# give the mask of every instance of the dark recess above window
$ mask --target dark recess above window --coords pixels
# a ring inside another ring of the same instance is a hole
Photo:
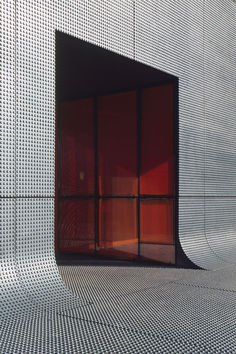
[[[97,95],[120,91],[128,90],[146,86],[159,85],[173,81],[177,78],[173,76],[144,64],[141,63],[100,47],[57,31],[56,34],[56,97],[58,101],[66,100],[70,100]]]

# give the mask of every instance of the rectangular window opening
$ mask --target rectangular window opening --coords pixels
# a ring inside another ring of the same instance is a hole
[[[141,259],[175,264],[175,240],[176,182],[175,178],[176,160],[175,142],[176,138],[175,124],[176,120],[175,98],[176,94],[176,79],[159,71],[83,41],[58,33],[57,38],[57,123],[56,204],[56,254],[81,254],[124,259]]]

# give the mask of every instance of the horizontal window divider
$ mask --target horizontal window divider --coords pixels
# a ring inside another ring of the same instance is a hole
[[[166,195],[141,195],[137,196],[133,195],[98,195],[95,194],[91,195],[61,195],[60,194],[59,199],[93,199],[97,198],[102,199],[139,199],[148,200],[146,199],[155,200],[166,200],[164,199],[171,200],[175,200],[176,198],[177,197]]]
[[[96,195],[59,195],[59,199],[95,199],[96,197]]]
[[[163,199],[164,201],[164,199],[173,200],[175,199],[175,197],[171,195],[152,195],[140,194],[139,198],[142,199],[154,199],[159,200]]]
[[[173,246],[175,245],[174,241],[173,243],[165,243],[157,242],[145,241],[141,241],[140,239],[140,244],[148,244],[152,245],[167,246]]]
[[[139,196],[129,195],[119,195],[121,196],[117,195],[100,195],[99,198],[102,199],[137,199],[138,197]]]

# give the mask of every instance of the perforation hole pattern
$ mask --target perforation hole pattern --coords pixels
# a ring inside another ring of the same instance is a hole
[[[58,30],[175,75],[179,78],[179,186],[180,198],[179,229],[180,241],[189,258],[200,267],[211,269],[220,268],[230,263],[235,263],[236,256],[235,221],[236,206],[235,202],[236,172],[235,156],[236,148],[236,60],[236,9],[234,1],[209,0],[172,2],[168,1],[94,0],[45,1],[41,0],[7,0],[1,3],[1,68],[0,151],[1,155],[0,178],[1,233],[0,237],[1,307],[1,332],[0,347],[3,353],[20,353],[24,352],[41,353],[78,352],[78,347],[83,352],[154,352],[158,347],[160,352],[198,353],[206,351],[206,346],[197,347],[196,335],[204,336],[201,330],[191,337],[186,331],[180,339],[169,339],[163,335],[163,328],[167,331],[169,327],[160,327],[160,337],[155,339],[140,320],[140,328],[131,327],[124,329],[122,322],[130,311],[137,311],[133,303],[115,302],[105,304],[100,314],[93,301],[82,293],[78,298],[67,288],[58,272],[54,254],[55,124],[55,31]],[[209,338],[213,352],[236,352],[235,343],[231,330],[235,324],[235,315],[230,295],[225,301],[221,296],[212,299],[208,291],[189,295],[194,303],[194,296],[200,297],[198,311],[190,315],[198,317],[200,308],[210,311],[213,303],[226,302],[230,320],[218,334],[219,341],[215,345]],[[158,305],[152,310],[166,312],[160,294],[149,290],[148,294],[136,299],[142,304],[138,311],[140,319],[144,314],[146,296]],[[175,299],[183,296],[185,286],[177,288]],[[224,311],[219,311],[211,318],[212,323],[223,315]],[[116,314],[109,310],[109,306],[116,306]],[[172,293],[173,287],[167,286],[166,293]],[[185,321],[183,317],[175,317],[180,319],[174,326]],[[222,339],[224,334],[228,339],[228,344]],[[189,307],[183,303],[183,307],[188,311]],[[88,311],[86,317],[80,314]],[[126,314],[119,307],[126,309]],[[191,339],[195,344],[190,346]]]

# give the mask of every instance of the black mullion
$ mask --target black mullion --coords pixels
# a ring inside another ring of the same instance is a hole
[[[140,257],[140,183],[141,155],[141,122],[142,98],[142,91],[143,90],[139,89],[136,91],[137,97],[136,96],[137,104],[137,168],[138,188],[137,207],[137,227],[138,247],[138,257]]]
[[[61,133],[60,126],[60,116],[61,102],[57,102],[57,107],[56,114],[57,112],[56,120],[57,140],[56,144],[57,154],[57,184],[56,188],[57,198],[57,236],[56,234],[58,245],[58,253],[60,256],[61,251],[60,246],[60,220],[60,201],[61,181],[61,173],[60,175],[61,169],[61,161],[60,154],[61,140],[60,131]]]
[[[89,195],[62,195],[61,194],[60,199],[93,199],[94,197],[94,195],[93,195],[87,194]]]
[[[61,194],[60,199],[92,199],[96,197],[98,197],[100,199],[133,199],[137,198],[137,196],[131,195],[99,195],[89,194],[87,195],[62,195]]]
[[[175,254],[175,263],[178,263],[178,257],[179,249],[181,249],[179,238],[179,234],[178,230],[179,226],[179,174],[179,84],[177,79],[176,79],[173,85],[174,90],[173,94],[174,104],[174,109],[173,116],[174,120],[173,124],[174,132],[173,137],[174,135],[174,145],[173,149],[174,159],[174,182],[173,180],[174,186],[174,202],[173,225],[174,234]]]
[[[97,109],[98,105],[97,100],[98,102],[97,96],[94,96],[94,193],[95,197],[94,201],[95,213],[94,234],[94,253],[98,252],[97,251],[96,247],[99,235],[98,236],[99,228],[99,194],[98,173],[98,130]]]
[[[108,195],[102,195],[98,198],[103,199],[133,199],[137,198],[137,196],[131,195],[110,195],[106,194]]]
[[[160,195],[144,194],[140,194],[140,198],[143,199],[151,199],[155,200],[153,199],[160,200],[170,200],[174,199],[174,196],[172,195]]]

